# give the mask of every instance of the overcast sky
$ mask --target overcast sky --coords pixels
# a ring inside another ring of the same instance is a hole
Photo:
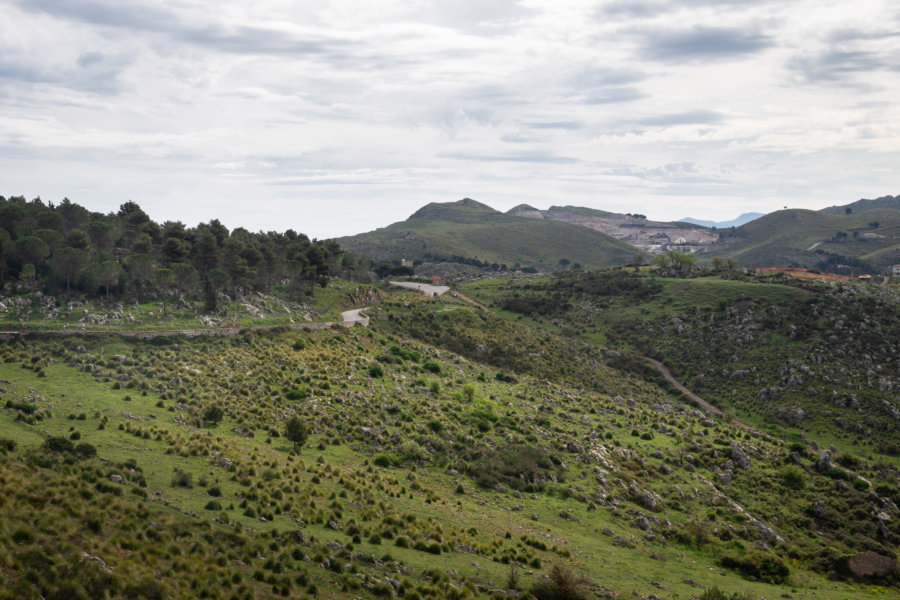
[[[363,232],[401,220],[426,203],[471,197],[503,211],[524,202],[539,208],[567,204],[643,214],[655,219],[702,218],[722,221],[746,211],[769,212],[783,206],[817,208],[900,192],[900,3],[895,0],[639,0],[633,1],[497,0],[170,0],[0,0],[0,194],[57,201],[66,196],[92,210],[107,212],[132,199],[157,220],[180,220],[190,225],[217,217],[229,227],[281,231],[292,228],[320,238]]]

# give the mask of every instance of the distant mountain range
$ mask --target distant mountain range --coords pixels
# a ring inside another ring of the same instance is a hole
[[[590,268],[630,263],[640,253],[650,254],[671,248],[693,251],[701,260],[714,256],[733,258],[743,267],[796,266],[845,273],[885,273],[890,265],[900,263],[900,196],[886,196],[872,200],[863,199],[844,206],[835,206],[819,210],[787,209],[767,214],[745,213],[731,221],[718,222],[696,219],[668,222],[653,221],[640,214],[622,214],[582,207],[552,206],[545,211],[523,203],[504,213],[469,198],[455,202],[427,204],[405,220],[371,232],[336,239],[339,244],[355,254],[379,262],[417,261],[454,262],[483,265],[532,266],[543,270],[574,262]]]
[[[691,217],[680,219],[680,222],[720,229],[732,227],[738,227],[765,215],[765,213],[751,212],[741,214],[736,218],[729,221],[721,221],[719,222],[690,218]]]

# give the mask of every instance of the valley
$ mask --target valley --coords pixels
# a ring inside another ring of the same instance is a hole
[[[448,294],[421,293],[444,279],[376,280],[336,246],[270,234],[253,237],[237,232],[247,258],[271,252],[252,277],[223,262],[245,284],[218,287],[214,313],[204,310],[202,285],[182,290],[129,278],[93,288],[82,278],[74,295],[47,270],[40,294],[28,278],[6,283],[0,319],[0,598],[468,598],[562,600],[635,597],[752,600],[763,598],[882,598],[897,593],[900,534],[900,420],[896,375],[900,293],[894,283],[831,282],[742,269],[735,264],[586,268],[557,262],[551,275],[505,272],[450,281]],[[198,236],[185,230],[186,258],[203,268]],[[298,250],[320,263],[320,274],[289,267]],[[431,207],[459,221],[470,218],[472,206]],[[167,243],[161,238],[152,256],[165,262]],[[215,247],[234,247],[227,230]]]

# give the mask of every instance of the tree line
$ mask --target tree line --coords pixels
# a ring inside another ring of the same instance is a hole
[[[0,196],[0,285],[8,292],[15,289],[71,297],[75,292],[90,297],[143,300],[150,294],[155,298],[179,294],[202,293],[206,312],[216,311],[219,292],[235,295],[248,291],[271,292],[276,285],[295,299],[311,293],[316,285],[325,287],[332,276],[351,276],[361,269],[354,257],[333,241],[310,240],[307,236],[290,229],[284,232],[251,232],[241,227],[231,231],[216,219],[189,228],[179,221],[154,222],[136,202],[127,201],[114,213],[104,214],[90,211],[66,198],[57,204],[16,196],[8,198]]]

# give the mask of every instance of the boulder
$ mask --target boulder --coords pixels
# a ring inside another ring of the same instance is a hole
[[[821,452],[816,464],[816,470],[820,473],[824,473],[828,471],[832,466],[830,459],[832,454],[830,450],[824,448]]]
[[[731,460],[737,468],[744,469],[749,469],[752,465],[751,460],[743,449],[737,444],[733,444],[731,450]]]
[[[883,577],[895,574],[900,573],[900,564],[897,560],[884,556],[878,554],[872,551],[867,551],[849,558],[848,565],[854,575],[866,577],[868,576]]]

